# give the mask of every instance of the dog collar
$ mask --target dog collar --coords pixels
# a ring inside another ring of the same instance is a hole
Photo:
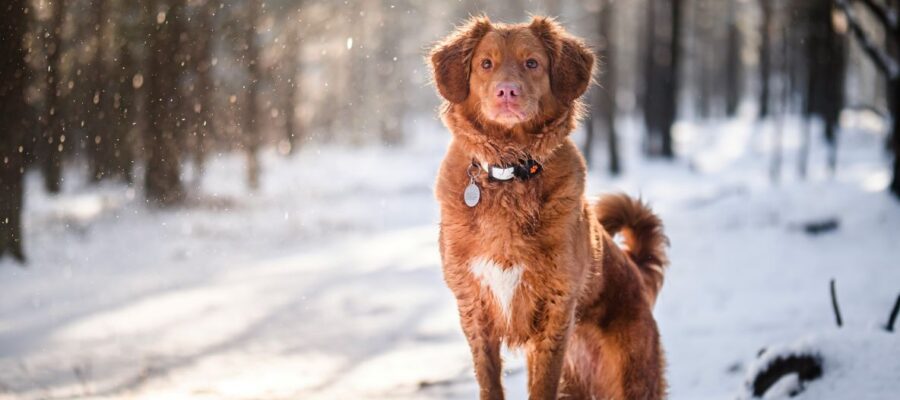
[[[527,180],[539,174],[542,170],[541,164],[532,159],[522,160],[519,164],[508,166],[493,165],[483,162],[479,165],[487,173],[491,180],[504,181],[509,181],[518,178],[521,180]]]

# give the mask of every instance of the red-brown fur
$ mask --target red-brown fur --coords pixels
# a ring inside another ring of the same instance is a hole
[[[492,24],[486,17],[475,17],[435,47],[430,56],[437,88],[446,100],[442,117],[454,136],[440,170],[435,192],[441,207],[440,246],[445,280],[457,299],[462,327],[469,343],[482,399],[502,399],[500,345],[526,349],[530,399],[657,399],[665,396],[664,359],[652,310],[667,261],[661,222],[645,205],[624,195],[608,196],[591,206],[584,198],[585,162],[568,135],[575,127],[582,106],[578,99],[590,85],[595,57],[582,41],[569,35],[552,19],[536,17],[529,23],[513,25]],[[490,181],[480,169],[475,179],[482,192],[481,201],[471,209],[462,200],[472,162],[511,164],[528,156],[543,164],[543,173],[528,181]],[[509,319],[504,316],[495,294],[473,273],[472,260],[480,257],[492,260],[503,273],[521,266],[521,277],[512,298]],[[521,84],[521,97],[509,107],[525,117],[505,116],[496,120],[490,115],[501,106],[494,93],[500,81]],[[619,249],[610,236],[620,231],[629,250]],[[525,58],[534,58],[539,66],[525,68]],[[491,58],[491,68],[484,68],[484,58]]]

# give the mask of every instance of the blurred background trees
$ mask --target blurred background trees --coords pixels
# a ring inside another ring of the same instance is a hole
[[[12,0],[2,7],[3,13],[0,20],[0,63],[0,258],[8,253],[20,261],[24,260],[21,239],[21,213],[23,197],[23,177],[26,157],[24,146],[27,141],[26,132],[32,128],[26,115],[29,111],[25,98],[25,91],[27,68],[25,62],[25,51],[22,45],[28,25],[26,2],[22,0]]]
[[[484,12],[497,21],[524,21],[530,13],[557,15],[570,30],[588,40],[601,55],[602,73],[586,99],[591,105],[590,117],[576,136],[588,160],[615,175],[628,170],[628,154],[622,151],[624,126],[636,132],[644,157],[678,160],[688,155],[679,138],[678,121],[754,118],[764,124],[793,114],[808,119],[797,154],[797,176],[804,177],[815,138],[825,138],[831,172],[839,171],[840,117],[845,109],[866,109],[881,117],[891,132],[886,161],[900,153],[900,76],[898,61],[898,0],[635,0],[515,0],[447,2],[366,0],[340,2],[303,0],[11,0],[4,2],[0,39],[0,255],[8,252],[21,259],[22,176],[28,168],[41,176],[44,190],[56,194],[81,176],[87,184],[133,185],[149,204],[163,207],[184,204],[202,178],[205,163],[212,154],[241,151],[246,159],[246,186],[258,189],[264,170],[260,156],[267,151],[287,157],[311,142],[351,146],[404,144],[423,120],[434,122],[438,101],[422,58],[428,46],[469,15]],[[780,132],[772,146],[772,180],[782,175]],[[892,192],[900,197],[900,166],[893,160]]]

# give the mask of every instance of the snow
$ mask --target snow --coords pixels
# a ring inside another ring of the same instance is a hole
[[[849,327],[845,329],[829,329],[824,332],[818,332],[788,344],[771,346],[756,360],[751,364],[746,377],[747,381],[751,381],[756,372],[766,367],[773,360],[781,356],[795,354],[815,354],[823,359],[823,378],[809,382],[797,395],[791,397],[798,399],[844,398],[875,399],[888,399],[896,397],[898,387],[897,378],[900,374],[900,341],[895,333],[890,333],[880,329],[868,329],[857,327]],[[790,392],[800,387],[795,373],[792,380],[789,375],[777,383],[767,393],[765,398],[787,398]],[[751,398],[750,386],[745,386],[739,398]]]
[[[417,127],[418,134],[406,147],[349,149],[332,145],[308,145],[291,159],[265,152],[262,189],[255,194],[244,189],[242,156],[229,154],[212,157],[204,180],[187,206],[162,211],[145,206],[140,192],[116,185],[89,187],[71,167],[63,194],[52,198],[41,190],[40,177],[29,172],[25,215],[27,268],[0,260],[0,400],[69,397],[155,399],[161,398],[470,399],[476,393],[467,346],[458,325],[455,302],[442,280],[437,244],[438,210],[431,190],[448,135],[432,119]],[[612,179],[598,169],[590,172],[589,194],[620,191],[642,196],[661,214],[672,242],[671,265],[655,310],[667,355],[672,399],[731,399],[746,393],[745,381],[761,364],[755,355],[764,347],[771,354],[807,347],[817,349],[824,358],[824,377],[808,383],[800,399],[885,398],[898,391],[898,336],[880,330],[900,289],[900,270],[896,261],[900,216],[900,203],[884,193],[888,175],[881,152],[884,136],[846,119],[837,175],[829,177],[819,141],[812,150],[808,180],[800,181],[793,172],[800,121],[785,121],[783,178],[777,186],[768,180],[773,124],[734,120],[680,123],[678,143],[683,159],[673,162],[649,162],[638,157],[634,121],[623,120],[626,177]],[[509,399],[526,398],[523,354],[507,352],[505,382]],[[846,327],[836,330],[827,288],[835,277]],[[816,235],[804,233],[804,223],[837,218],[838,229]]]

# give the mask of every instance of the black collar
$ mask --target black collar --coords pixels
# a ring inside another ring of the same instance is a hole
[[[542,172],[542,165],[532,158],[525,160],[520,160],[519,164],[505,165],[494,165],[485,163],[477,164],[473,159],[473,163],[488,173],[490,181],[509,181],[518,178],[519,180],[526,181],[538,175]]]

